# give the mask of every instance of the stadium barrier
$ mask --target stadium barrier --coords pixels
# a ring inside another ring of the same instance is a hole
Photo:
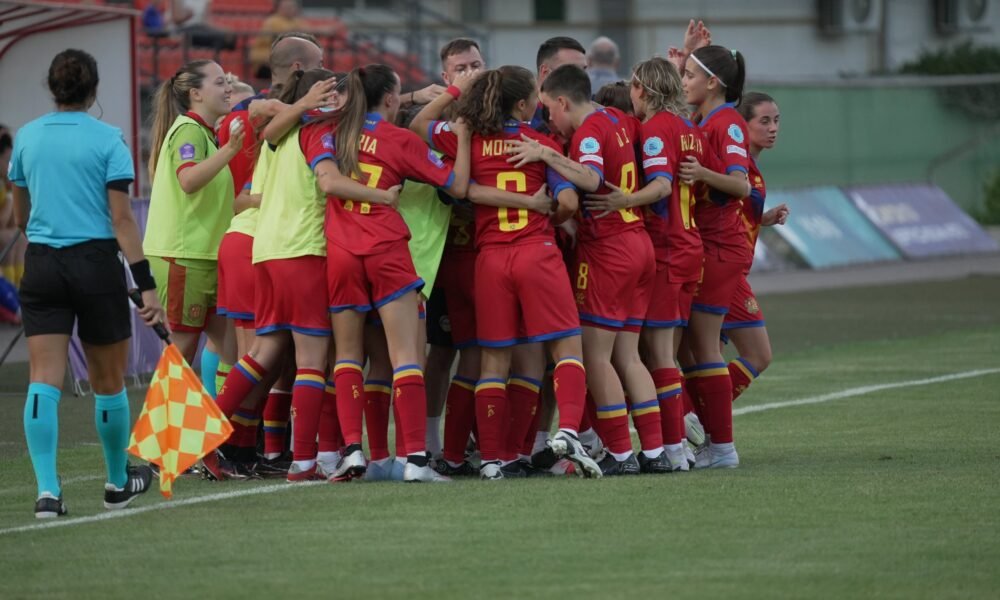
[[[850,200],[840,188],[829,186],[792,190],[773,190],[768,195],[768,205],[773,206],[783,203],[787,204],[791,213],[786,225],[766,229],[768,242],[779,252],[788,255],[788,247],[795,254],[790,258],[795,262],[811,268],[818,269],[868,263],[900,260],[901,256],[895,248]],[[783,246],[775,237],[783,241]]]
[[[950,255],[996,252],[1000,247],[972,218],[960,209],[942,189],[933,185],[916,184],[906,185],[857,186],[845,189],[848,195],[855,205],[895,246],[905,258],[916,259]]]

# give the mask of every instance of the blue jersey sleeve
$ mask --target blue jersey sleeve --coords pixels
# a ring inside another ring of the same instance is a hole
[[[8,177],[11,182],[19,187],[23,188],[27,187],[26,177],[23,171],[23,167],[21,159],[21,146],[18,139],[15,138],[13,149],[8,167]]]
[[[554,169],[547,167],[546,170],[546,179],[550,194],[555,199],[561,191],[568,189],[575,189],[572,183],[565,178]]]
[[[131,154],[122,136],[120,130],[112,139],[109,145],[109,149],[106,163],[105,182],[124,180],[134,180],[135,176],[135,170]]]

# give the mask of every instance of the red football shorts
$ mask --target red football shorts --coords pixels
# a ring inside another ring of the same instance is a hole
[[[220,245],[218,259],[218,313],[234,320],[236,326],[246,329],[255,328],[254,315],[254,301],[255,275],[252,258],[253,237],[240,232],[230,232],[225,234]]]
[[[332,242],[327,241],[326,276],[329,311],[335,313],[350,309],[361,312],[377,309],[411,291],[420,289],[424,282],[417,276],[406,240],[400,240],[385,247],[383,251],[370,255],[358,256]]]
[[[745,263],[741,261],[723,261],[713,254],[706,252],[703,265],[702,277],[695,295],[691,310],[720,315],[724,315],[728,312],[740,281],[744,276]]]
[[[678,282],[670,281],[668,264],[657,262],[652,293],[644,324],[645,327],[656,328],[663,328],[686,327],[690,316],[691,307],[694,295],[697,288],[697,281]]]
[[[477,252],[465,251],[446,251],[442,259],[438,274],[438,280],[445,294],[445,303],[450,324],[453,347],[460,349],[475,345],[477,332],[475,306],[475,281]]]
[[[280,330],[288,330],[298,333],[319,336],[330,336],[330,320],[324,300],[326,295],[325,258],[320,256],[303,256],[294,258],[270,260],[255,264],[255,312],[256,334],[261,335]]]
[[[582,324],[613,330],[624,330],[638,332],[646,318],[654,283],[656,267],[652,244],[645,229],[633,229],[616,236],[578,243],[577,258],[571,275],[575,278],[575,297]]]
[[[545,241],[485,248],[479,251],[475,267],[475,309],[478,344],[487,347],[504,347],[517,344],[552,340],[581,334],[580,323],[561,253],[554,242]]]
[[[765,327],[765,320],[762,311],[751,287],[745,275],[743,275],[740,280],[730,306],[729,311],[726,315],[722,330],[754,327]]]

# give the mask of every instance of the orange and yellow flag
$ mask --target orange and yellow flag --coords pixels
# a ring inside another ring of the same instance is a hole
[[[160,466],[160,492],[169,499],[172,495],[172,484],[175,478],[225,441],[232,433],[232,426],[205,390],[200,379],[187,363],[176,346],[171,344],[166,346],[150,384],[142,411],[133,429],[128,450],[132,454]]]

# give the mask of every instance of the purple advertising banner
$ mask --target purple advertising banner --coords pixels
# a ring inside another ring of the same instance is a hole
[[[893,185],[863,186],[846,188],[845,192],[858,208],[900,251],[906,258],[923,258],[946,255],[994,252],[1000,249],[995,241],[970,217],[955,204],[944,191],[936,186],[921,184],[897,184]]]

